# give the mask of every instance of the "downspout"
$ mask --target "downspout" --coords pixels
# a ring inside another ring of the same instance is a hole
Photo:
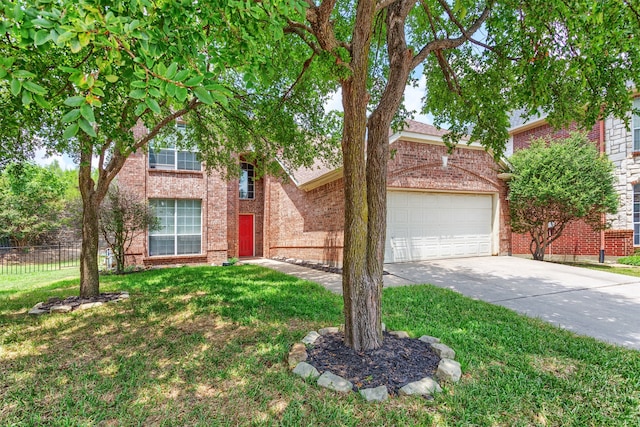
[[[604,263],[605,259],[605,234],[606,218],[606,214],[602,212],[601,217],[600,245],[599,259],[599,263]],[[599,142],[600,154],[602,157],[605,153],[605,125],[603,117],[599,122]]]

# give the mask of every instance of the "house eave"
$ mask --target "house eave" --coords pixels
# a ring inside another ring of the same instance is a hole
[[[547,123],[546,116],[531,121],[524,124],[512,127],[508,129],[508,135],[512,135],[531,129]]]
[[[343,177],[343,169],[344,168],[340,167],[312,180],[299,185],[297,186],[301,189],[305,191],[310,191],[314,189],[334,181]]]

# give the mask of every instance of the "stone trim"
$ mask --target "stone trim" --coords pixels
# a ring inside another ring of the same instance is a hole
[[[287,359],[289,367],[293,373],[307,380],[316,381],[319,386],[342,393],[347,393],[352,390],[353,384],[347,380],[328,371],[321,373],[313,366],[305,361],[308,359],[307,346],[312,346],[320,336],[339,332],[344,326],[332,327],[323,328],[318,331],[310,331],[300,342],[293,344]],[[441,358],[435,375],[438,380],[449,383],[457,383],[461,377],[461,370],[460,363],[454,360],[455,356],[455,351],[444,344],[440,343],[440,338],[425,335],[417,339],[429,344]],[[434,378],[426,377],[420,380],[409,383],[400,389],[400,396],[410,395],[431,396],[435,393],[442,392],[441,386]],[[358,390],[360,394],[367,402],[381,402],[388,399],[388,390],[386,386]],[[390,331],[389,334],[402,338],[410,338],[406,331]]]

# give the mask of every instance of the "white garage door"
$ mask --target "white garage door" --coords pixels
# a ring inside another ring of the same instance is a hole
[[[385,262],[398,262],[457,257],[491,255],[492,223],[492,195],[479,195],[390,191],[387,195],[387,229],[385,255]]]

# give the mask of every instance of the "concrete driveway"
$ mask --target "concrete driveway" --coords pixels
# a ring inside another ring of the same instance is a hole
[[[385,264],[385,270],[391,273],[385,279],[385,287],[427,283],[453,290],[470,297],[506,307],[532,317],[537,317],[579,334],[591,336],[604,341],[640,350],[640,278],[563,265],[505,256],[501,257],[477,257],[405,263]]]

